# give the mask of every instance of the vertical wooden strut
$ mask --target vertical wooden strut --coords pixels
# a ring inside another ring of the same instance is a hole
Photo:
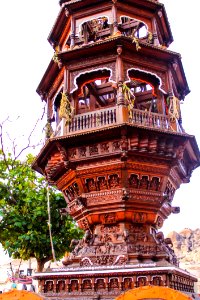
[[[118,30],[118,26],[117,15],[117,5],[116,7],[117,0],[112,0],[113,4],[112,8],[113,22],[113,35],[117,34]]]
[[[128,121],[128,110],[126,102],[125,104],[125,99],[123,91],[124,74],[124,70],[123,61],[121,56],[122,52],[122,47],[123,46],[119,45],[117,47],[117,55],[118,53],[116,60],[116,80],[118,89],[117,90],[117,118],[119,123],[123,123]]]

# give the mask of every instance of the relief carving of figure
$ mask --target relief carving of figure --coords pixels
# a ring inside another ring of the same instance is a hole
[[[47,281],[46,284],[46,291],[49,292],[53,291],[53,281]]]
[[[153,177],[150,183],[150,189],[154,191],[158,191],[159,189],[160,181],[159,183],[159,178],[157,177]]]
[[[98,145],[93,145],[89,147],[89,149],[90,155],[94,155],[98,154]]]
[[[65,291],[65,282],[66,281],[62,280],[58,282],[58,292],[60,292]]]
[[[102,143],[100,146],[102,154],[103,153],[108,153],[109,151],[109,144],[107,143]]]
[[[130,236],[129,231],[128,229],[124,229],[123,236],[124,236],[124,240],[127,242],[131,241],[130,240]]]
[[[111,278],[109,284],[110,290],[115,289],[119,289],[119,285],[118,280],[117,278]]]
[[[117,174],[112,174],[114,175],[110,175],[109,183],[109,187],[111,188],[114,188],[119,187],[119,178]]]
[[[114,142],[113,143],[113,151],[117,151],[121,149],[121,145],[120,141],[116,141]]]
[[[141,287],[146,285],[147,281],[146,277],[139,277],[138,280],[138,287]]]
[[[83,147],[79,148],[79,153],[80,157],[86,157],[86,147]]]
[[[82,287],[83,291],[87,290],[91,290],[92,288],[92,284],[90,279],[87,279],[83,281]]]
[[[111,213],[109,214],[105,214],[104,217],[104,222],[105,224],[109,224],[116,223],[116,218],[115,213]]]
[[[73,199],[75,196],[75,192],[72,186],[69,186],[68,190],[70,194],[72,197]]]
[[[96,186],[95,182],[93,178],[88,178],[90,179],[86,179],[86,184],[88,191],[88,192],[95,191],[96,191]]]
[[[142,176],[142,179],[140,181],[140,188],[144,189],[148,189],[149,181],[148,180],[148,176]]]
[[[156,286],[160,286],[161,284],[161,278],[158,276],[154,276],[152,282],[152,284]]]
[[[98,180],[98,184],[99,190],[104,190],[108,188],[107,185],[107,181],[106,183],[105,177],[99,177]]]
[[[129,179],[129,183],[132,188],[138,188],[139,183],[138,176],[134,174],[131,174],[130,178]]]
[[[78,291],[78,280],[71,280],[71,282],[69,286],[69,289],[71,292]]]
[[[104,290],[106,286],[105,283],[104,279],[97,279],[95,286],[95,288],[97,291],[100,290]]]
[[[133,288],[132,287],[132,282],[131,278],[124,278],[123,285],[123,289],[125,290]]]
[[[87,230],[86,231],[83,238],[83,243],[85,244],[92,245],[94,241],[94,237],[91,231],[89,229]]]

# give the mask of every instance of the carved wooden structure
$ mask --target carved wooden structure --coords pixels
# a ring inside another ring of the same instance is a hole
[[[169,239],[165,239],[160,231],[164,221],[172,213],[179,213],[179,208],[172,205],[173,195],[182,183],[188,183],[192,172],[200,163],[199,151],[195,138],[184,131],[181,118],[180,103],[189,92],[188,86],[179,54],[166,49],[173,40],[164,5],[156,0],[86,0],[68,1],[60,0],[60,12],[48,39],[55,51],[54,55],[38,87],[37,91],[47,103],[47,125],[46,142],[34,163],[34,169],[45,175],[49,183],[55,185],[62,191],[67,203],[67,210],[81,228],[85,230],[85,236],[80,242],[72,241],[73,252],[63,260],[63,269],[37,275],[43,292],[47,296],[56,297],[65,294],[65,299],[93,299],[94,295],[101,295],[102,299],[110,299],[127,289],[151,284],[167,286],[182,291],[193,292],[195,279],[188,273],[178,268],[178,263]]]

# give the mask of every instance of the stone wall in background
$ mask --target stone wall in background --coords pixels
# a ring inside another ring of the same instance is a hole
[[[174,231],[169,234],[168,237],[172,239],[174,250],[178,258],[180,263],[180,268],[185,269],[195,275],[198,279],[197,287],[198,291],[199,294],[200,292],[200,229],[193,230],[186,228],[178,233]]]

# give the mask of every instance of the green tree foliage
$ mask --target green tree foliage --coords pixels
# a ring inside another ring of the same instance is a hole
[[[44,177],[40,176],[33,171],[31,165],[34,156],[28,155],[23,162],[18,159],[13,159],[11,154],[7,154],[2,150],[0,150],[0,242],[5,250],[14,258],[20,258],[26,260],[33,257],[37,260],[38,271],[42,271],[46,262],[53,259],[51,245],[49,230],[49,226],[51,226],[52,238],[56,259],[60,259],[66,251],[70,251],[70,243],[72,239],[78,239],[82,237],[82,232],[68,215],[61,217],[60,213],[60,209],[66,207],[66,203],[61,193],[58,193],[55,188],[49,187],[49,194],[51,213],[51,225],[48,221],[47,196],[47,183]]]

